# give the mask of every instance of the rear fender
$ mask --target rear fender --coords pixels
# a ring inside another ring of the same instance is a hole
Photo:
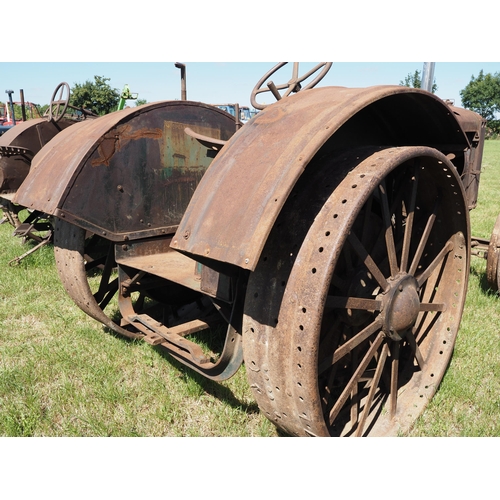
[[[187,101],[164,101],[118,111],[75,126],[62,132],[35,156],[30,173],[13,200],[19,204],[63,219],[113,241],[131,240],[168,234],[174,232],[197,185],[216,152],[185,133],[187,127],[200,134],[225,141],[236,131],[234,118],[218,109],[204,104]]]
[[[465,153],[464,158],[464,167],[461,173],[461,178],[464,187],[469,210],[475,208],[477,204],[484,143],[486,128],[486,120],[473,111],[451,106],[450,108],[457,119],[470,142],[471,146]]]
[[[268,236],[293,187],[313,159],[347,149],[370,145],[389,146],[420,145],[433,147],[455,159],[457,170],[463,169],[464,151],[470,148],[469,140],[448,105],[435,96],[427,92],[400,86],[381,86],[362,89],[327,87],[307,90],[277,102],[258,114],[229,141],[208,170],[191,200],[172,242],[172,247],[210,265],[207,260],[211,260],[214,269],[224,263],[253,271]]]
[[[18,189],[28,174],[33,157],[39,152],[41,148],[51,140],[60,132],[71,125],[75,124],[75,121],[63,118],[58,122],[42,118],[22,122],[11,128],[0,137],[0,196],[13,193]]]

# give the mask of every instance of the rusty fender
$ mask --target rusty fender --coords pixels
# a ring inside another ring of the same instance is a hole
[[[35,156],[30,173],[16,195],[15,203],[58,217],[113,241],[129,240],[168,234],[174,232],[199,181],[215,156],[215,152],[184,132],[187,126],[198,133],[224,141],[228,140],[235,131],[235,119],[221,110],[204,104],[187,101],[164,101],[118,111],[74,126],[62,132]]]
[[[50,121],[45,118],[39,118],[20,123],[10,129],[0,137],[0,195],[14,193],[24,180],[28,174],[32,158],[39,152],[41,148],[56,136],[62,130],[74,124],[76,122],[67,119],[63,119],[58,122]]]
[[[470,142],[455,115],[444,101],[425,91],[399,86],[379,86],[361,89],[326,87],[307,90],[277,102],[261,112],[242,128],[226,145],[206,173],[191,200],[171,244],[173,248],[197,257],[230,264],[253,271],[269,234],[292,189],[303,172],[313,159],[366,145],[395,146],[419,145],[432,147],[449,156],[460,174],[466,162],[464,152],[470,148]]]

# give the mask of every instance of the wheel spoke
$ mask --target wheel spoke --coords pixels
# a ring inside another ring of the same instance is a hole
[[[432,330],[434,328],[439,317],[439,315],[432,315],[430,319],[427,312],[423,312],[422,319],[419,323],[418,327],[414,327],[413,329],[416,334],[415,338],[417,343],[420,343]]]
[[[342,308],[349,309],[354,309],[370,311],[380,311],[382,308],[382,302],[374,299],[359,298],[353,297],[328,296],[326,302],[326,307],[338,309]]]
[[[369,234],[371,227],[371,220],[373,200],[373,196],[370,196],[365,205],[365,208],[363,222],[363,228],[361,234],[361,241],[363,246],[367,248]]]
[[[405,230],[404,235],[400,269],[402,272],[406,272],[408,265],[411,237],[413,226],[416,201],[417,190],[418,186],[418,176],[419,170],[417,165],[415,168],[415,173],[411,180],[412,180],[412,189],[410,203],[405,225]]]
[[[421,370],[425,369],[424,368],[424,360],[420,350],[416,341],[414,335],[412,331],[408,331],[405,337],[406,341],[407,340],[411,347],[418,365]]]
[[[341,278],[334,274],[332,277],[331,284],[332,285],[337,288],[342,290],[346,288],[347,286],[347,282]]]
[[[329,414],[329,423],[331,425],[344,405],[347,399],[352,392],[354,387],[358,382],[369,363],[382,343],[385,335],[380,331],[375,340],[365,355],[351,378],[334,405]]]
[[[352,246],[356,253],[385,292],[389,287],[388,282],[379,268],[367,251],[353,232],[350,232],[348,238],[349,242]]]
[[[363,411],[356,430],[355,436],[362,436],[366,421],[369,414],[372,403],[377,389],[379,385],[380,379],[383,372],[388,353],[388,345],[389,344],[385,343],[382,349],[381,354],[378,360],[376,370],[370,387],[369,392],[364,405]]]
[[[322,334],[322,336],[319,347],[319,353],[326,352],[333,352],[338,346],[342,332],[340,327],[341,323],[341,319],[338,317],[329,325]]]
[[[326,392],[325,397],[323,397],[323,401],[325,404],[325,408],[328,408],[331,402],[332,398],[330,389],[333,385],[337,370],[338,364],[332,366],[326,386],[324,387]],[[342,335],[342,333],[339,329],[339,334],[334,337],[331,343],[331,348],[330,352],[335,351]],[[320,344],[320,350],[324,345],[324,341]]]
[[[387,251],[386,235],[386,231],[385,227],[380,227],[380,231],[378,235],[375,240],[375,242],[371,249],[370,253],[375,261],[387,263],[389,258]],[[394,214],[398,212],[397,207],[401,207],[402,197],[402,193],[398,193],[392,204],[390,208],[390,214]],[[396,247],[396,254],[399,250],[402,245],[402,241],[400,241]],[[383,220],[379,219],[379,223],[384,226]],[[364,246],[368,248],[368,244],[363,242]],[[380,195],[377,199],[380,204]]]
[[[96,268],[97,268],[105,263],[107,259],[107,256],[102,256],[98,258],[93,260],[87,261],[86,260],[85,267],[86,272],[89,272]]]
[[[109,245],[108,252],[105,265],[102,273],[98,291],[94,295],[95,300],[99,305],[107,293],[113,289],[113,284],[109,282],[110,277],[114,267],[114,249],[113,245]],[[110,298],[106,301],[109,302]],[[105,307],[101,307],[102,310]],[[115,290],[117,290],[117,285]]]
[[[397,407],[398,389],[399,360],[400,348],[400,342],[393,342],[391,351],[392,357],[391,372],[390,395],[390,412],[391,418],[395,416],[396,411]]]
[[[358,346],[376,332],[379,331],[383,323],[381,319],[378,318],[335,350],[332,356],[323,359],[319,366],[319,373],[322,373],[331,366]]]
[[[385,180],[379,185],[379,190],[381,194],[382,208],[383,216],[385,227],[385,239],[390,267],[391,276],[395,276],[398,272],[398,267],[396,253],[393,230],[389,208],[387,192]]]
[[[359,413],[359,397],[360,397],[358,384],[355,384],[352,389],[350,396],[350,402],[351,400],[350,409],[350,421],[351,427],[354,426],[358,419]],[[358,359],[358,350],[359,349],[355,348],[352,353],[351,374],[353,369],[357,365]]]
[[[420,241],[409,271],[409,275],[415,275],[416,271],[429,237],[434,223],[436,218],[440,203],[440,199],[438,198],[435,203],[433,211],[428,220],[425,227],[424,232]]]
[[[417,279],[419,287],[421,287],[429,277],[439,264],[441,264],[449,252],[453,251],[454,245],[450,239],[443,248],[427,268]]]
[[[344,258],[345,268],[345,273],[347,277],[347,279],[349,279],[353,276],[354,272],[354,268],[352,260],[352,256],[351,252],[343,252],[342,254]]]
[[[446,311],[446,304],[442,303],[421,303],[420,306],[420,311],[424,312],[425,311],[442,312]]]
[[[104,286],[102,281],[98,292],[93,296],[101,309],[104,310],[114,296],[118,290],[118,278],[115,278],[112,282],[108,283]]]

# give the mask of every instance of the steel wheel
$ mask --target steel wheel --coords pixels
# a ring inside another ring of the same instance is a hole
[[[114,243],[55,217],[54,230],[54,243],[56,266],[61,280],[66,291],[77,305],[87,314],[119,334],[129,338],[143,338],[144,334],[139,332],[130,324],[127,329],[122,326],[122,309],[126,307],[127,313],[134,314],[144,312],[155,314],[164,319],[176,309],[196,300],[200,294],[169,281],[158,279],[149,280],[145,277],[139,281],[144,285],[131,289],[127,296],[119,296],[119,273],[123,277],[128,271],[137,274],[137,270],[115,264]],[[117,297],[118,301],[113,300]]]
[[[278,220],[248,285],[243,331],[245,360],[249,381],[261,410],[281,429],[293,435],[395,435],[408,430],[435,392],[449,363],[461,317],[467,288],[469,259],[469,221],[462,186],[452,164],[436,150],[423,147],[402,147],[373,152],[359,151],[339,156],[319,169],[331,194],[319,210],[297,222],[297,208],[308,206],[299,192]],[[306,235],[293,229],[306,223],[310,226]]]
[[[84,312],[121,335],[131,338],[138,338],[143,336],[125,330],[105,314],[104,310],[118,290],[118,278],[112,275],[115,266],[113,246],[109,241],[94,236],[89,238],[84,229],[59,219],[55,219],[54,243],[56,266],[61,280],[66,291],[74,301]],[[99,283],[95,290],[91,289],[89,282],[89,274],[98,269],[100,268],[98,277]]]
[[[493,290],[498,291],[500,290],[500,276],[499,263],[500,241],[500,214],[496,220],[488,247],[487,256],[487,279],[488,283]]]

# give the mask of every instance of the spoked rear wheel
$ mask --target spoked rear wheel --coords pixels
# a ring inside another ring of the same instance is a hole
[[[293,435],[394,435],[407,432],[436,391],[450,360],[463,309],[467,287],[469,259],[469,220],[460,181],[452,164],[439,151],[424,147],[388,148],[365,156],[354,153],[342,155],[332,162],[331,170],[343,173],[343,178],[311,222],[307,235],[298,242],[286,236],[295,215],[291,210],[274,228],[255,271],[250,277],[244,316],[244,351],[249,381],[261,410],[280,428]],[[284,248],[283,241],[288,241],[289,249]],[[285,265],[293,258],[293,265]]]
[[[84,229],[59,219],[55,219],[54,243],[56,266],[61,280],[66,291],[77,305],[87,314],[118,333],[129,338],[140,338],[144,336],[129,331],[123,328],[115,322],[105,313],[105,309],[118,290],[118,279],[114,272],[115,265],[113,246],[111,242],[93,235],[89,237]],[[89,281],[89,277],[94,271],[98,271],[98,286],[92,290]]]

